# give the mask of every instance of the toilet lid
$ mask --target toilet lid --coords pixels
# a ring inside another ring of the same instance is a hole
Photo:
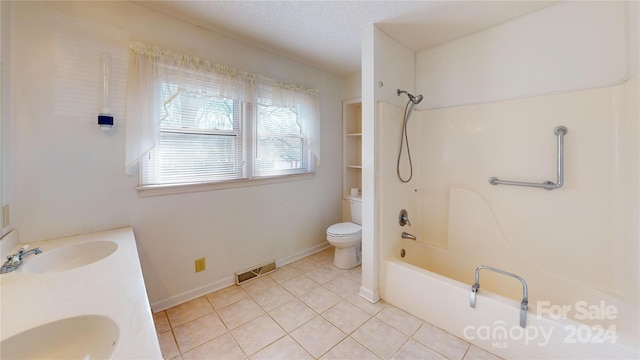
[[[356,224],[351,222],[345,222],[332,225],[327,229],[327,233],[333,236],[346,236],[361,233],[361,225]]]

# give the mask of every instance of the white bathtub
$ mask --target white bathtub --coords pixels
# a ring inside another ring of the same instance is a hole
[[[463,283],[408,263],[405,259],[412,261],[412,255],[424,251],[418,242],[404,241],[400,246],[405,249],[406,255],[404,259],[400,257],[400,249],[383,263],[381,294],[384,300],[406,311],[471,343],[495,354],[508,359],[639,359],[640,353],[636,347],[625,345],[625,334],[616,331],[615,320],[606,322],[603,326],[591,326],[568,319],[563,319],[560,312],[552,312],[551,315],[538,316],[536,312],[540,309],[552,309],[550,304],[542,304],[530,303],[527,315],[527,325],[525,329],[519,326],[520,302],[500,296],[482,288],[482,272],[480,279],[481,288],[477,295],[475,308],[470,307],[471,284]]]

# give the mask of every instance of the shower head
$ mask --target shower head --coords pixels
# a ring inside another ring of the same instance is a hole
[[[414,96],[406,91],[398,89],[397,90],[397,94],[399,97],[401,93],[407,94],[407,95],[409,99],[412,103],[417,105],[419,103],[423,100],[423,95],[420,95]]]

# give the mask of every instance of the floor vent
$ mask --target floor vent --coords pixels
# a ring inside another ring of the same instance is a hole
[[[246,282],[259,277],[275,271],[277,268],[274,260],[272,262],[258,266],[249,270],[245,270],[240,272],[235,273],[236,284],[239,285]]]

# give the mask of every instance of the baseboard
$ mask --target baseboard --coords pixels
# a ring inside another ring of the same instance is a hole
[[[331,246],[329,242],[326,241],[322,243],[294,254],[281,259],[276,259],[276,266],[280,267],[298,260],[318,252],[323,250]]]
[[[153,313],[159,312],[194,299],[207,294],[224,288],[235,284],[235,280],[234,276],[229,276],[220,280],[174,296],[168,298],[151,304],[151,308]]]
[[[360,296],[368,301],[372,303],[375,303],[380,300],[380,297],[379,292],[376,288],[376,290],[372,290],[364,287],[361,287],[359,292],[359,296]]]
[[[153,313],[159,312],[202,296],[235,284],[235,277],[232,275],[222,279],[200,287],[172,296],[166,299],[155,302],[150,305]],[[332,246],[327,241],[289,256],[275,260],[277,267],[280,267],[308,256]]]

